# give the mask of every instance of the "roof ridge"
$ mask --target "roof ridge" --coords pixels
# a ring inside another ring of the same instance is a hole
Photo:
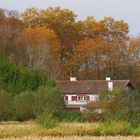
[[[79,80],[75,81],[65,80],[58,80],[55,82],[85,82],[96,81],[100,81],[104,82],[108,80]],[[129,80],[110,80],[113,81],[131,81]]]
[[[99,91],[101,90],[105,90],[108,89],[107,82],[109,81],[103,80],[84,80],[74,81],[64,80],[60,80],[62,81],[57,81],[58,86],[60,89],[62,93],[70,93],[68,94],[75,93],[88,93],[88,94],[90,93],[93,94],[91,93],[95,94]],[[119,88],[127,86],[131,81],[129,80],[113,80],[113,84],[114,88]]]

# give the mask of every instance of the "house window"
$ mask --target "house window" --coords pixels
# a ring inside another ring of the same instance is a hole
[[[85,96],[83,97],[84,101],[87,100],[87,97]]]
[[[78,101],[85,101],[90,99],[88,97],[90,96],[78,96]]]
[[[78,96],[78,101],[83,101],[83,96]]]

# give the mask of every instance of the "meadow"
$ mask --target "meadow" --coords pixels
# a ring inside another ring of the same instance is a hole
[[[111,136],[107,137],[102,136],[100,137],[77,137],[74,136],[70,137],[30,137],[16,138],[7,138],[4,140],[140,140],[140,138],[138,137],[131,136],[127,137],[118,136],[116,137],[109,137]]]
[[[129,133],[128,136],[123,135],[123,132],[129,131],[126,128],[128,124],[124,124],[127,122],[121,122],[117,125],[118,124],[114,124],[114,129],[111,125],[112,129],[111,131],[108,127],[101,126],[101,124],[97,123],[60,123],[59,126],[56,127],[52,129],[46,129],[42,128],[39,126],[33,121],[23,122],[18,122],[11,121],[7,122],[1,122],[0,125],[0,139],[13,140],[38,140],[66,140],[64,139],[71,140],[105,140],[103,139],[110,140],[139,140],[138,134],[140,134],[140,129],[134,130],[133,129],[133,134],[128,132],[126,133]],[[112,132],[115,131],[116,133]],[[121,133],[120,134],[120,135],[117,134]],[[119,128],[118,126],[119,124]]]

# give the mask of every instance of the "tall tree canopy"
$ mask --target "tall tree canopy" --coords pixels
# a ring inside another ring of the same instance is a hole
[[[21,44],[20,43],[19,37],[21,32],[23,28],[23,23],[20,19],[20,16],[18,12],[16,11],[10,11],[2,9],[0,9],[0,52],[1,52],[11,59],[15,62],[17,62],[17,58],[19,60],[24,54],[24,49],[23,49]],[[22,54],[20,52],[21,50]],[[19,48],[20,45],[20,50]]]
[[[53,75],[57,76],[55,75],[59,72],[59,66],[60,52],[60,48],[59,41],[56,35],[53,30],[43,27],[35,27],[33,28],[25,28],[23,31],[21,36],[25,45],[28,54],[29,60],[29,67],[45,71],[49,76],[49,74],[53,76]],[[57,69],[58,71],[56,71]]]
[[[78,20],[76,14],[72,11],[68,9],[63,9],[59,7],[51,7],[44,9],[28,8],[20,15],[15,11],[0,10],[0,51],[6,55],[10,60],[16,63],[23,63],[27,65],[31,68],[35,68],[39,69],[43,73],[58,79],[68,79],[70,75],[76,76],[80,79],[103,79],[107,76],[109,76],[113,79],[129,79],[133,80],[139,76],[140,69],[139,66],[140,61],[139,52],[140,41],[139,37],[132,39],[129,36],[129,26],[125,21],[121,20],[117,20],[111,17],[105,17],[100,20],[96,20],[93,16],[89,16],[84,20]],[[140,82],[139,80],[135,80],[138,86]]]

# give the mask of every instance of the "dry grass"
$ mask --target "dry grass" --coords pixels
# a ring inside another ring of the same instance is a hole
[[[37,126],[33,123],[35,122],[27,122],[23,123],[15,122],[4,122],[0,123],[0,138],[15,137],[15,138],[18,137],[31,136],[35,131],[36,130],[37,132]]]
[[[140,140],[140,137],[131,136],[127,137],[119,136],[121,137],[103,137],[105,136],[98,137],[94,137],[92,136],[94,131],[99,125],[98,123],[93,123],[95,124],[89,123],[61,123],[58,127],[48,130],[40,128],[40,127],[33,122],[25,122],[21,123],[15,122],[2,122],[4,123],[0,123],[0,139],[11,140]]]
[[[115,137],[102,137],[104,136],[98,137],[81,137],[74,136],[70,137],[30,137],[16,138],[6,138],[2,140],[140,140],[140,137],[136,137],[132,136],[126,137],[119,136]]]

